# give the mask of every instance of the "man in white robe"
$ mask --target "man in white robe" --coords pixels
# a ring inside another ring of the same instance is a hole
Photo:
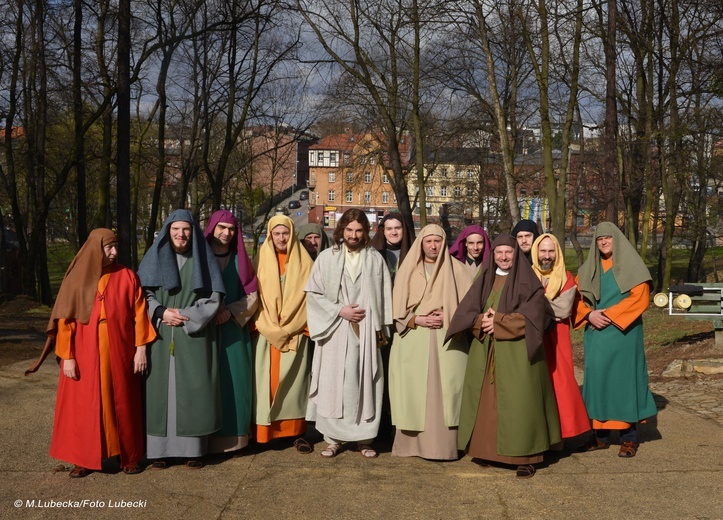
[[[329,444],[320,454],[324,457],[335,457],[344,442],[356,442],[359,452],[366,458],[374,458],[379,454],[370,446],[379,430],[383,392],[383,371],[379,348],[388,336],[385,329],[392,324],[391,301],[391,277],[383,257],[374,249],[369,246],[369,223],[364,213],[357,209],[349,209],[341,218],[334,232],[334,246],[320,253],[313,267],[305,289],[307,296],[307,318],[311,338],[316,344],[312,366],[312,377],[307,420],[315,420],[317,429]]]

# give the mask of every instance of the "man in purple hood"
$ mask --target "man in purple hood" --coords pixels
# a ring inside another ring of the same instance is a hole
[[[488,256],[490,248],[490,241],[488,236],[484,229],[478,225],[470,225],[463,230],[450,248],[450,255],[466,265],[470,271],[475,275]]]

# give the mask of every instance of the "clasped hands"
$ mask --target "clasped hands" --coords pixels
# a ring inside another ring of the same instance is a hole
[[[338,315],[344,319],[353,323],[358,323],[364,319],[366,314],[365,310],[359,308],[359,304],[350,304],[345,306],[340,310]]]
[[[421,315],[415,317],[415,323],[419,326],[428,328],[433,329],[439,329],[443,327],[444,321],[443,311],[440,309],[436,309],[427,315]]]

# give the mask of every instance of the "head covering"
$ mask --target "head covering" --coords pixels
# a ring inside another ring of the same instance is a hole
[[[162,226],[156,239],[144,256],[138,268],[138,273],[142,286],[150,288],[162,287],[168,291],[179,288],[181,284],[176,254],[172,247],[170,235],[170,226],[175,222],[186,222],[191,224],[192,229],[191,246],[190,250],[193,260],[192,290],[202,293],[220,292],[225,295],[225,289],[221,273],[209,244],[200,238],[203,234],[199,226],[194,221],[190,211],[183,209],[177,209],[172,212]]]
[[[299,228],[296,234],[298,240],[301,241],[309,234],[316,234],[320,235],[321,239],[319,247],[317,254],[330,246],[330,242],[328,237],[319,224],[313,223],[308,223],[299,227]]]
[[[382,218],[377,228],[377,231],[370,241],[370,245],[376,249],[386,260],[386,249],[400,249],[398,264],[396,265],[400,266],[410,248],[411,243],[414,239],[414,232],[410,229],[401,213],[397,212],[390,212]],[[389,246],[384,235],[384,225],[389,220],[398,220],[402,225],[402,239],[398,246]]]
[[[513,262],[501,293],[497,311],[503,313],[521,313],[525,318],[525,337],[528,359],[532,360],[542,345],[545,321],[544,291],[540,282],[535,275],[529,263],[520,260],[520,251],[515,238],[508,234],[497,235],[491,246],[492,251],[499,246],[509,246],[514,248]],[[492,289],[496,275],[497,266],[494,260],[494,255],[490,254],[482,269],[464,298],[460,303],[449,327],[445,341],[455,334],[472,328],[479,314],[483,311]]]
[[[467,255],[466,240],[471,234],[478,234],[482,236],[484,241],[484,249],[482,255],[481,263],[483,264],[486,260],[489,254],[490,246],[490,241],[487,233],[480,225],[470,225],[463,230],[450,248],[449,253],[458,260],[462,262],[466,262]]]
[[[91,231],[86,241],[73,259],[66,272],[58,293],[46,330],[48,334],[55,333],[57,319],[74,319],[83,324],[88,324],[94,303],[99,280],[101,276],[104,256],[103,251],[104,246],[117,241],[117,237],[113,231],[103,228],[99,228]]]
[[[531,232],[533,235],[533,241],[537,239],[540,235],[537,224],[535,221],[528,219],[524,219],[519,221],[518,221],[511,231],[511,235],[516,238],[517,234],[520,232]]]
[[[257,258],[257,274],[259,285],[259,303],[255,323],[258,330],[271,345],[283,352],[298,349],[298,335],[302,333],[306,326],[307,318],[304,287],[309,276],[313,263],[308,253],[300,243],[295,234],[293,221],[285,215],[276,215],[269,220],[267,230],[267,238],[261,246]],[[285,278],[283,292],[279,276],[280,272],[272,236],[272,230],[279,225],[287,227],[291,233],[287,245],[284,274]]]
[[[230,244],[230,250],[236,252],[239,279],[243,287],[245,294],[250,294],[258,290],[258,284],[256,275],[246,250],[242,233],[242,229],[235,216],[229,210],[218,210],[212,214],[206,227],[205,234],[206,239],[210,244],[217,224],[222,223],[234,225],[236,229],[234,237]]]
[[[564,253],[558,241],[555,236],[549,233],[544,233],[537,238],[534,242],[531,251],[532,269],[541,281],[543,276],[548,279],[545,294],[548,299],[552,300],[559,295],[567,280],[566,268],[564,260]],[[555,247],[556,259],[551,272],[544,272],[540,269],[539,256],[539,244],[546,238],[551,239]]]
[[[473,275],[461,264],[452,260],[447,248],[446,234],[440,226],[431,224],[424,227],[412,245],[407,255],[407,260],[402,264],[397,272],[393,293],[393,319],[404,320],[412,311],[419,315],[425,315],[434,310],[440,308],[444,309],[444,326],[448,327],[460,301],[471,285]],[[443,240],[442,248],[436,260],[431,274],[427,277],[422,246],[423,239],[431,235],[440,236]]]
[[[587,260],[578,270],[578,283],[582,297],[589,306],[593,307],[600,298],[601,268],[600,261],[601,257],[597,244],[597,238],[603,236],[612,236],[613,240],[613,275],[621,293],[627,292],[637,285],[646,282],[652,284],[652,280],[649,270],[639,255],[637,251],[615,224],[608,222],[601,222],[597,226],[595,231]]]

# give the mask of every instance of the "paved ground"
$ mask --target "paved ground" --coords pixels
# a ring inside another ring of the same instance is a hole
[[[674,396],[679,381],[655,390],[669,393],[656,396],[662,408],[656,420],[641,427],[642,444],[638,456],[630,460],[618,459],[616,446],[606,451],[568,455],[549,462],[532,480],[518,481],[509,469],[477,466],[467,458],[456,462],[441,463],[392,457],[387,450],[376,460],[365,460],[356,452],[346,451],[330,461],[319,457],[321,442],[312,455],[299,455],[291,447],[249,452],[242,457],[215,460],[199,471],[177,466],[164,471],[148,470],[136,476],[95,472],[84,479],[68,479],[66,466],[47,455],[52,425],[57,369],[50,361],[33,377],[22,376],[27,361],[0,368],[0,480],[0,518],[86,518],[90,514],[102,518],[138,517],[151,518],[261,518],[265,519],[442,518],[549,519],[637,517],[663,519],[723,519],[720,496],[723,485],[723,439],[720,416],[714,421],[692,411],[693,391]],[[703,390],[704,398],[713,397],[721,407],[721,386],[714,384]],[[76,507],[73,501],[89,501]]]

